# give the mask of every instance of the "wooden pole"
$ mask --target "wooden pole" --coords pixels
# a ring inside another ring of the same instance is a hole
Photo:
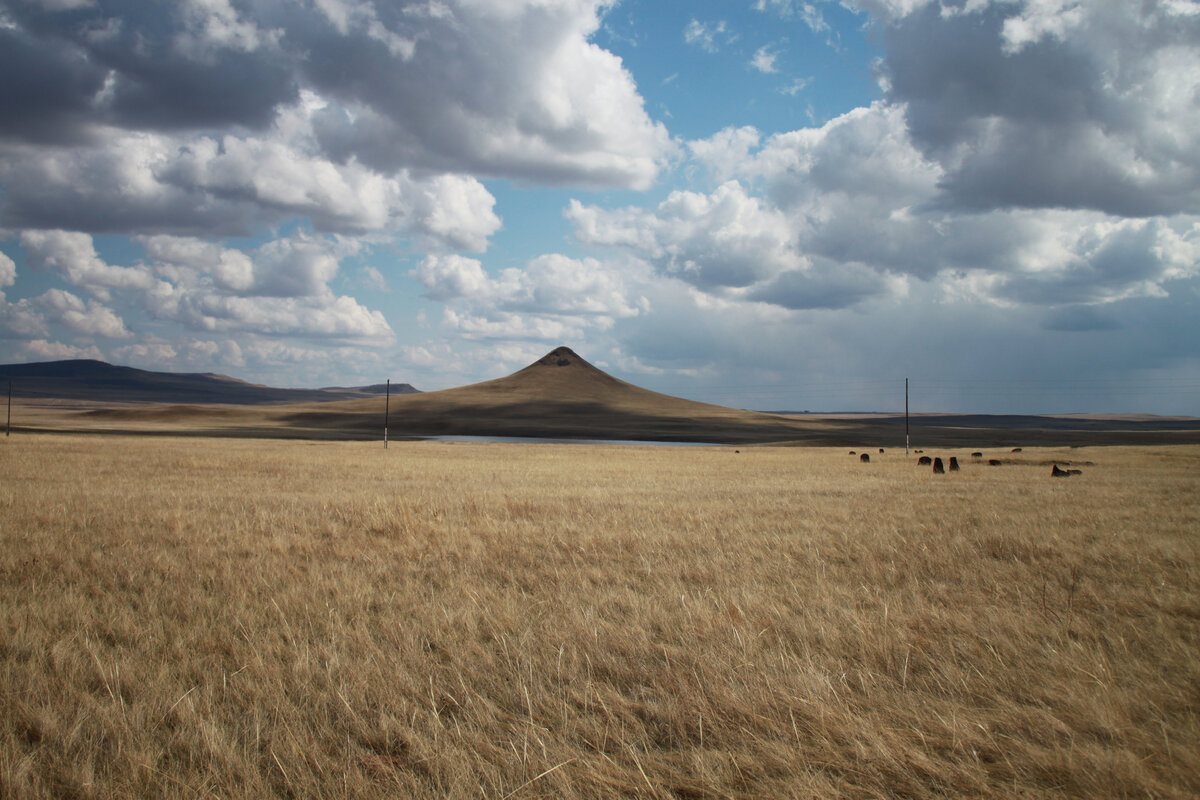
[[[385,410],[384,433],[384,448],[387,449],[388,445],[388,426],[390,406],[390,379],[387,379],[387,382],[385,392]]]
[[[6,437],[10,436],[11,428],[11,417],[12,395],[12,380],[10,379],[8,383],[8,401],[7,412],[6,433]]]
[[[909,454],[909,382],[907,377],[905,380],[905,422],[906,444],[906,458]]]

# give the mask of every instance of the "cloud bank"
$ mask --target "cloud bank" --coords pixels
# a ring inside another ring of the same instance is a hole
[[[1069,374],[1123,382],[1200,372],[1200,148],[1200,4],[1187,0],[1133,3],[1116,0],[758,0],[714,19],[679,11],[660,34],[628,45],[703,60],[699,102],[804,104],[829,78],[816,70],[787,75],[802,45],[840,48],[850,18],[879,46],[873,99],[805,127],[735,124],[682,142],[648,114],[632,68],[601,28],[613,6],[597,0],[427,0],[400,2],[191,0],[134,7],[114,1],[0,0],[0,103],[19,112],[0,115],[0,337],[21,357],[59,353],[123,354],[155,365],[221,363],[246,368],[354,361],[371,370],[388,357],[409,368],[433,370],[459,352],[456,376],[478,378],[563,342],[582,347],[593,361],[656,379],[658,388],[694,395],[764,387],[764,403],[796,373],[833,388],[861,375],[952,374],[965,384],[992,375],[1046,379]],[[521,230],[534,245],[494,254],[494,243],[547,217],[529,211],[545,196],[561,210],[570,236]],[[652,83],[663,97],[682,97],[687,71],[669,62]],[[711,76],[724,64],[736,72],[736,95]],[[831,390],[829,403],[851,403],[856,389]],[[757,38],[747,16],[778,23]]]

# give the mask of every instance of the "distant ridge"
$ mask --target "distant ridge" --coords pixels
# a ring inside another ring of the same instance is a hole
[[[170,404],[177,403],[243,405],[326,402],[368,397],[384,394],[384,384],[365,387],[314,389],[287,389],[254,384],[228,376],[210,373],[175,373],[150,371],[88,359],[80,359],[20,364],[0,365],[0,380],[7,389],[7,381],[12,380],[14,396],[18,398],[57,399],[103,403]],[[414,393],[419,391],[407,384],[392,384],[392,394]]]
[[[442,391],[404,393],[405,385],[393,385],[388,426],[391,439],[449,436],[518,437],[746,444],[759,443],[895,448],[904,453],[905,417],[886,414],[783,414],[748,411],[688,400],[647,390],[609,375],[564,346],[554,349],[527,366],[505,377]],[[381,386],[318,390],[272,389],[220,375],[156,373],[92,361],[0,366],[0,381],[12,375],[18,386],[44,397],[79,398],[79,405],[46,403],[17,416],[13,430],[33,432],[125,433],[239,437],[363,440],[382,439],[386,410]],[[1050,446],[1200,444],[1200,419],[1109,415],[1036,416],[931,414],[912,417],[913,446],[1001,447]]]

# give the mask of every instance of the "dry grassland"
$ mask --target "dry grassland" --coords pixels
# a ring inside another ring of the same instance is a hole
[[[1028,462],[988,469],[957,450],[964,471],[939,477],[890,452],[862,465],[844,450],[413,444],[314,443],[115,437],[17,436],[0,443],[0,795],[7,797],[430,797],[459,798],[1196,797],[1200,786],[1200,448],[1037,450],[1010,457]],[[1049,458],[1093,461],[1080,477],[1051,481]]]

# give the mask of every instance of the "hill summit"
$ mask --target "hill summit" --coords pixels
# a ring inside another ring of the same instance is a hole
[[[584,411],[593,412],[621,410],[636,410],[640,412],[664,403],[683,402],[698,406],[703,405],[660,394],[623,381],[596,367],[567,346],[559,346],[525,367],[507,376],[467,386],[430,393],[437,400],[454,404],[464,400],[475,403],[512,405],[515,413],[521,405],[530,406],[530,414],[534,405],[552,403],[554,412],[578,417]]]
[[[593,370],[598,369],[576,354],[570,347],[560,346],[554,349],[525,369],[548,366],[558,367],[581,366]]]

